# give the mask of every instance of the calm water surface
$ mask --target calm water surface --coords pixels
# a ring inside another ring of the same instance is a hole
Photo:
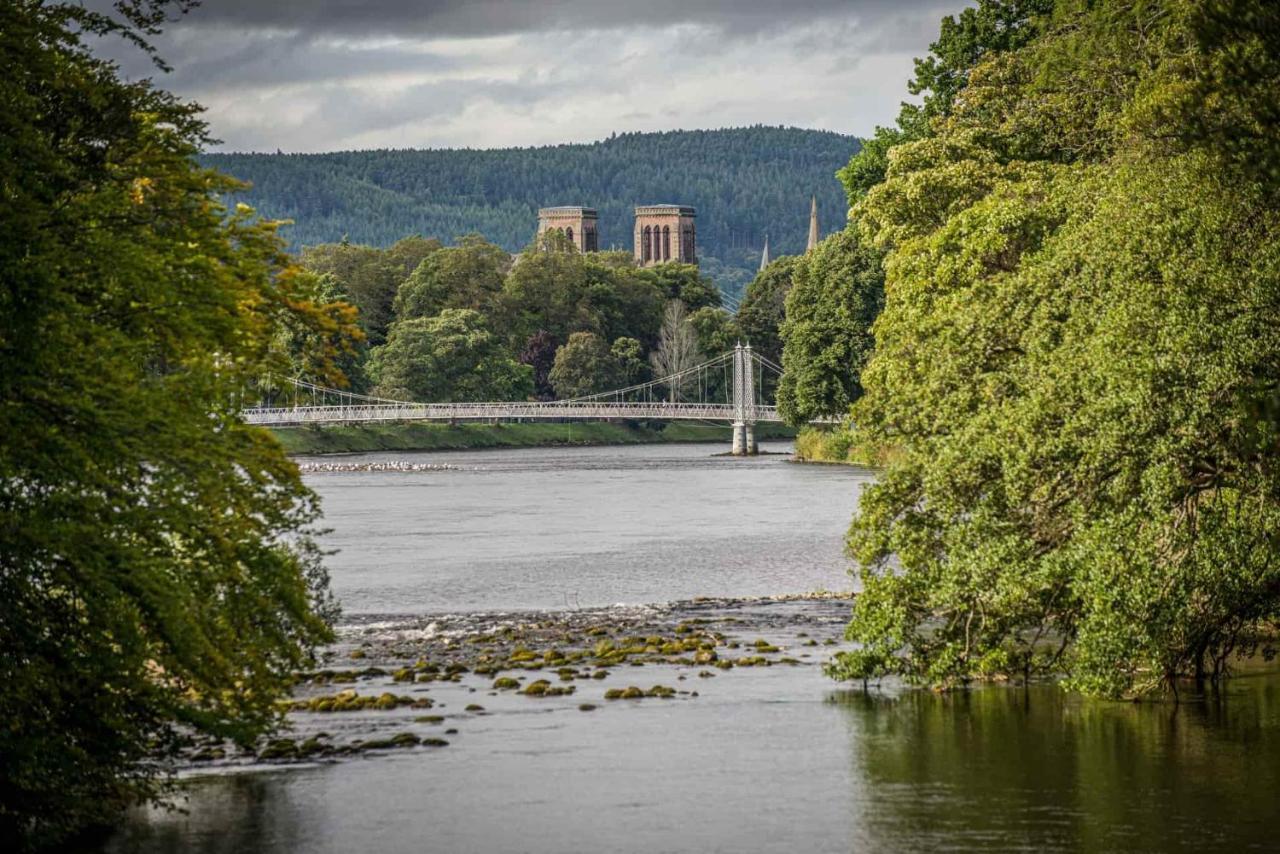
[[[109,851],[306,852],[1196,851],[1280,850],[1280,678],[1273,674],[1238,679],[1220,704],[1135,705],[1081,701],[1044,686],[1027,690],[989,688],[947,696],[893,689],[865,694],[832,684],[814,665],[734,671],[697,682],[698,699],[605,704],[590,715],[576,710],[583,697],[541,700],[480,695],[490,714],[461,716],[449,748],[369,756],[328,764],[191,778],[187,815],[142,812],[108,844]],[[349,632],[403,632],[442,612],[590,606],[849,587],[840,544],[865,471],[786,464],[781,457],[744,461],[707,456],[715,447],[683,446],[386,455],[382,457],[452,463],[464,471],[317,475],[309,479],[325,500],[330,545],[344,550],[331,561],[334,588],[347,608]],[[798,623],[816,637],[837,637],[846,609],[841,604],[789,603],[742,608],[744,631],[799,649]],[[431,688],[451,718],[487,682]],[[685,675],[675,666],[660,678],[646,669],[644,685]]]

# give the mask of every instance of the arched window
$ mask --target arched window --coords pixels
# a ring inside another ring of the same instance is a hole
[[[663,233],[662,247],[663,251],[663,260],[669,260],[671,256],[670,250],[671,248],[671,235],[669,226],[663,226]]]
[[[574,233],[572,227],[568,227],[566,230],[566,234],[568,242],[572,244],[574,241]]]
[[[593,252],[598,250],[596,229],[588,227],[585,231],[584,235],[585,251],[589,252]]]
[[[649,262],[651,259],[651,228],[647,226],[643,230],[642,253],[642,258],[643,262]]]
[[[683,260],[686,262],[692,262],[695,257],[695,232],[693,226],[689,226],[684,229],[683,240]]]
[[[660,237],[661,231],[659,227],[654,226],[653,230],[652,245],[652,252],[655,263],[662,261]]]

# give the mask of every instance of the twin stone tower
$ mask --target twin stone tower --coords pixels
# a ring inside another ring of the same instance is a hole
[[[669,204],[659,204],[635,207],[634,244],[634,256],[637,263],[645,267],[667,262],[697,263],[696,244],[695,209],[688,206]],[[583,253],[598,251],[599,246],[597,210],[591,208],[575,206],[541,208],[538,213],[538,237],[552,230],[558,230]]]
[[[689,206],[672,204],[638,205],[634,210],[633,253],[637,265],[648,266],[674,261],[697,264],[695,209]],[[579,206],[541,207],[538,212],[538,238],[553,230],[559,231],[582,253],[599,251],[598,215],[596,209]],[[811,202],[808,250],[815,248],[819,236],[816,197]],[[761,271],[769,264],[768,240],[766,235],[761,262]]]

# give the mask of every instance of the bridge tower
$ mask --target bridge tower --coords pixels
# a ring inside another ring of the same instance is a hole
[[[758,447],[754,431],[757,416],[754,389],[754,361],[750,344],[744,346],[740,342],[735,345],[733,365],[733,397],[734,413],[732,454],[736,456],[757,455]]]

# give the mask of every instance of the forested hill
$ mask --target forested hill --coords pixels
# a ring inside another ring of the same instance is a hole
[[[636,204],[675,203],[694,205],[698,212],[698,238],[705,271],[731,291],[739,291],[744,277],[755,271],[764,234],[768,233],[773,255],[802,251],[807,235],[810,196],[816,193],[823,234],[842,228],[847,208],[844,191],[833,174],[860,148],[857,138],[821,131],[761,126],[738,129],[621,134],[597,143],[493,150],[384,150],[310,154],[207,154],[204,163],[252,183],[253,188],[240,199],[254,205],[264,216],[294,220],[284,234],[295,247],[342,240],[384,246],[413,233],[448,240],[475,231],[512,252],[526,245],[534,233],[539,206],[586,204],[600,211],[600,248],[632,246],[632,209]]]

